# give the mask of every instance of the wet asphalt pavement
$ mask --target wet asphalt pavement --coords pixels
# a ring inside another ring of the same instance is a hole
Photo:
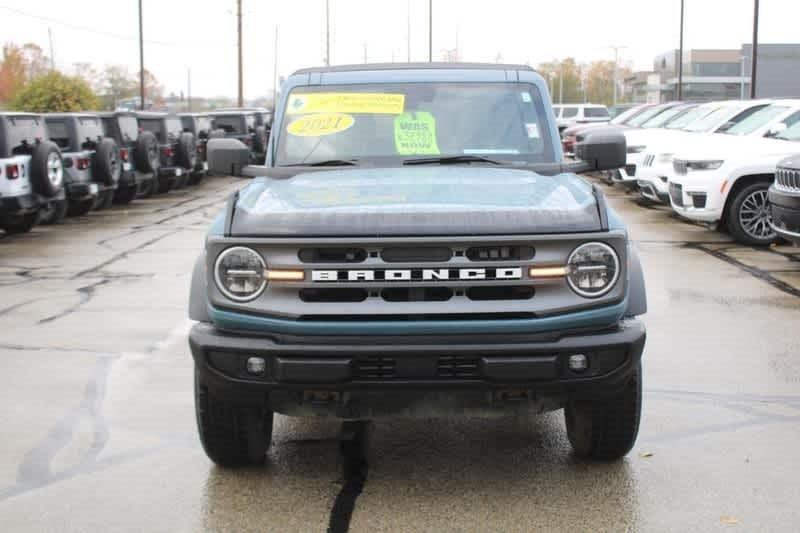
[[[30,234],[0,239],[0,531],[325,531],[339,492],[361,488],[350,523],[351,531],[515,531],[519,530],[644,531],[687,530],[796,531],[800,522],[800,266],[800,248],[785,246],[762,251],[735,245],[724,235],[677,220],[668,209],[639,207],[617,188],[607,189],[610,201],[629,224],[644,264],[649,293],[648,340],[644,355],[645,397],[638,445],[623,462],[596,465],[571,456],[560,412],[529,418],[380,421],[371,427],[359,446],[339,447],[337,421],[278,418],[266,468],[225,471],[208,462],[197,440],[192,395],[192,363],[186,340],[190,323],[186,316],[190,274],[208,224],[222,206],[225,194],[244,182],[231,179],[209,179],[199,187],[70,220],[62,227],[38,227]]]

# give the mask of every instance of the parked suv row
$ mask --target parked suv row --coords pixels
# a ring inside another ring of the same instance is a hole
[[[164,113],[115,112],[111,113],[59,113],[42,115],[26,113],[2,112],[0,116],[0,228],[9,233],[28,232],[36,223],[53,224],[62,222],[66,216],[82,216],[94,209],[106,209],[114,203],[126,204],[138,197],[147,197],[198,182],[205,173],[204,160],[205,141],[213,134],[211,117],[194,115],[177,116]]]

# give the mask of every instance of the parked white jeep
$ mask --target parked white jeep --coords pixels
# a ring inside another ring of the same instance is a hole
[[[61,154],[57,146],[48,140],[43,117],[37,114],[10,112],[2,112],[0,116],[0,228],[8,234],[27,232],[36,224],[41,213],[54,208],[55,204],[64,200],[64,175]]]
[[[642,196],[648,200],[658,203],[669,205],[668,174],[672,171],[674,154],[694,145],[707,142],[709,134],[724,133],[771,103],[769,100],[732,100],[706,103],[687,114],[683,124],[677,123],[678,129],[649,130],[635,131],[626,136],[628,142],[643,148],[642,157],[636,173],[638,187]]]
[[[777,237],[773,229],[767,196],[769,187],[773,181],[777,163],[787,156],[800,152],[800,111],[793,125],[787,128],[783,126],[769,139],[737,138],[720,135],[715,137],[714,142],[703,144],[675,155],[672,172],[668,177],[671,206],[678,214],[688,219],[713,225],[726,230],[739,242],[750,245],[768,245]]]

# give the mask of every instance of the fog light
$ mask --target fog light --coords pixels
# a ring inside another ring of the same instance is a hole
[[[574,354],[569,357],[568,362],[569,369],[575,372],[581,372],[585,371],[588,367],[589,363],[587,355],[582,354]]]
[[[266,362],[264,358],[258,357],[251,357],[247,359],[246,365],[246,369],[249,374],[258,376],[264,374],[266,367]]]

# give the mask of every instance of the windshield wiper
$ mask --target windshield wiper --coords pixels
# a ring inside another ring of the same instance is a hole
[[[356,159],[347,160],[335,159],[331,159],[329,160],[324,160],[312,162],[304,162],[291,164],[281,165],[279,166],[286,167],[290,167],[307,166],[311,167],[334,166],[354,166],[358,164]]]
[[[488,163],[497,165],[504,164],[503,162],[482,156],[470,155],[458,155],[456,156],[433,157],[425,158],[408,159],[403,161],[403,165],[414,165],[437,164],[453,164],[477,162],[484,163]]]

